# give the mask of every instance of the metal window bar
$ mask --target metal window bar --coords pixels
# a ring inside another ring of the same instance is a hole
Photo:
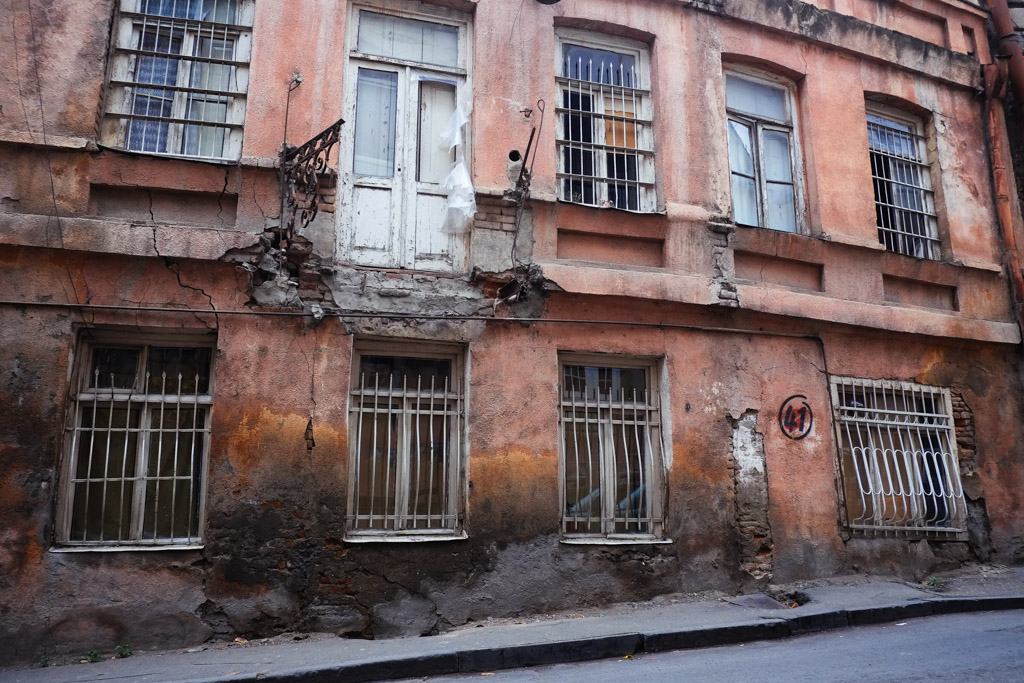
[[[365,373],[360,373],[359,387],[351,393],[351,423],[355,426],[356,434],[352,449],[355,479],[353,513],[350,517],[350,529],[354,531],[383,532],[452,533],[459,525],[455,487],[460,439],[459,421],[462,414],[462,396],[451,387],[447,377],[439,386],[434,376],[426,387],[421,376],[417,376],[414,388],[406,375],[396,384],[393,377],[374,373],[369,384]]]
[[[100,390],[100,371],[95,369],[93,384],[75,397],[75,417],[70,450],[72,461],[68,491],[70,514],[69,545],[96,545],[197,544],[201,542],[200,515],[202,465],[209,436],[209,408],[212,404],[212,396],[199,393],[200,373],[194,376],[194,390],[191,395],[182,393],[183,375],[177,374],[175,387],[168,393],[166,373],[161,377],[161,392],[157,394],[137,392],[138,376],[130,389],[117,388],[112,374],[109,388]],[[163,463],[164,435],[173,440],[173,469],[167,474]],[[182,448],[188,452],[188,469],[179,466]],[[173,426],[168,426],[163,417],[172,413],[176,416]],[[124,422],[114,420],[118,411],[124,411]],[[145,387],[150,385],[147,371]],[[154,520],[147,528],[146,519]],[[161,502],[161,486],[165,497]]]
[[[653,152],[648,141],[652,120],[641,117],[651,93],[638,87],[638,76],[635,69],[626,70],[621,64],[616,68],[603,62],[598,65],[577,59],[575,63],[567,60],[562,63],[562,76],[556,79],[562,90],[562,106],[555,108],[559,121],[557,144],[559,155],[559,198],[564,201],[592,206],[611,207],[637,212],[650,210],[653,187]]]
[[[837,412],[837,425],[841,450],[841,470],[849,526],[852,531],[885,535],[921,534],[938,537],[960,536],[965,533],[966,507],[960,477],[949,393],[943,389],[908,383],[864,380],[849,378],[833,378],[833,395]]]
[[[141,0],[134,11],[121,11],[120,16],[132,22],[131,39],[119,33],[114,46],[115,61],[126,61],[130,78],[111,78],[110,86],[125,95],[120,110],[109,106],[105,116],[118,120],[123,128],[123,145],[128,150],[179,156],[222,159],[233,153],[227,147],[228,136],[242,128],[246,85],[238,71],[248,66],[248,55],[240,54],[239,45],[242,38],[251,36],[251,27],[236,23],[239,16],[235,0],[196,0],[169,3]],[[216,18],[231,21],[215,21],[199,18],[204,12]]]
[[[919,258],[938,259],[940,255],[940,241],[938,237],[936,220],[933,210],[933,194],[929,186],[930,167],[923,161],[924,138],[909,132],[883,125],[874,121],[867,121],[879,241],[890,251]]]
[[[580,376],[563,388],[560,421],[564,471],[562,532],[571,535],[650,535],[655,532],[651,503],[652,433],[658,429],[657,408],[649,402],[647,393],[634,390],[630,396],[623,389],[617,398],[610,393],[602,397],[598,388],[588,389]]]

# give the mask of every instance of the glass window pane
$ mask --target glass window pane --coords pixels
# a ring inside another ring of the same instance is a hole
[[[414,388],[418,385],[424,390],[429,390],[432,384],[439,393],[451,385],[451,361],[443,359],[407,357],[363,356],[361,360],[360,372],[365,381],[364,387],[370,388],[374,386],[400,388],[404,386]]]
[[[458,27],[365,11],[359,13],[357,50],[364,53],[404,60],[453,67],[458,66]]]
[[[620,399],[624,396],[630,402],[635,394],[637,401],[646,401],[646,370],[642,368],[615,368],[587,366],[564,365],[563,370],[563,398],[567,400],[584,398],[584,392],[588,399]]]
[[[778,87],[737,77],[733,75],[726,75],[726,95],[728,107],[735,110],[780,121],[788,121],[785,90]]]
[[[385,177],[393,177],[395,168],[395,148],[396,142],[398,74],[394,72],[373,70],[360,68],[358,72],[353,172],[358,175]]]
[[[441,516],[447,512],[447,492],[445,476],[445,466],[453,450],[448,420],[446,416],[447,403],[418,399],[414,403],[414,409],[418,416],[410,420],[412,432],[409,436],[410,443],[408,514],[415,517],[407,526],[411,528],[444,528],[448,523]]]
[[[767,227],[778,230],[790,232],[796,232],[795,205],[794,189],[792,185],[785,184],[767,183],[766,190]]]
[[[456,85],[442,82],[424,81],[420,83],[420,111],[418,137],[418,178],[419,182],[442,183],[455,160],[454,150],[442,140],[441,135],[456,107]]]
[[[731,171],[749,176],[754,176],[753,146],[750,126],[731,120],[728,122],[729,136],[729,158]]]
[[[224,91],[232,90],[231,84],[234,68],[231,64],[224,64],[197,62],[193,64],[190,81],[191,87],[213,90]],[[234,40],[211,39],[203,37],[199,39],[195,47],[196,56],[206,57],[218,60],[232,61],[234,57]]]
[[[129,414],[126,404],[102,405],[81,407],[79,426],[75,479],[86,480],[74,482],[72,494],[75,498],[72,513],[70,541],[127,540],[130,534],[132,485],[121,480],[133,478],[135,473],[138,439],[139,408],[134,406]]]
[[[236,19],[237,0],[142,0],[140,9],[142,13],[171,17],[189,19],[195,19],[225,23],[234,23]]]
[[[632,55],[627,55],[599,49],[569,44],[564,44],[563,49],[563,76],[577,80],[636,88],[641,87],[637,81],[636,58]]]
[[[619,121],[607,118],[604,122],[604,144],[619,147],[623,147],[631,149],[638,149],[639,133],[636,125],[627,121]],[[604,97],[604,112],[608,115],[630,119],[636,119],[636,101],[611,94]]]
[[[110,348],[94,348],[90,375],[87,386],[94,388],[109,388],[130,389],[134,387],[138,370],[140,351],[136,349]]]
[[[204,436],[201,430],[205,427],[206,410],[173,405],[155,406],[150,417],[151,433],[148,450],[146,498],[143,531],[143,538],[178,538],[196,535],[198,516],[198,488],[201,483],[201,471]]]
[[[792,182],[792,168],[788,133],[766,129],[763,133],[765,176],[766,181]]]
[[[565,495],[566,533],[600,533],[602,509],[601,482],[601,437],[596,411],[589,411],[589,420],[586,410],[571,410],[563,418],[564,427]]]
[[[754,179],[734,174],[732,176],[732,193],[733,215],[734,219],[738,224],[750,226],[759,226],[757,203],[757,192]]]
[[[204,394],[209,393],[210,366],[212,357],[212,349],[200,347],[152,347],[150,351],[147,367],[148,376],[147,393],[181,394],[186,395],[195,393]]]
[[[367,515],[372,518],[356,520],[356,527],[374,529],[395,528],[394,508],[399,489],[398,478],[398,465],[402,407],[400,402],[384,397],[367,396],[353,399],[361,403],[362,414],[358,431],[359,436],[358,471],[356,496],[357,500],[356,511],[361,516]],[[374,386],[372,382],[367,382],[368,389]],[[379,388],[383,391],[386,385],[382,384]]]
[[[647,437],[645,425],[629,423],[646,420],[646,411],[627,408],[612,414],[614,418],[620,419],[625,423],[613,428],[615,487],[615,531],[620,533],[637,532],[644,533],[649,531],[649,524],[639,518],[646,517]]]

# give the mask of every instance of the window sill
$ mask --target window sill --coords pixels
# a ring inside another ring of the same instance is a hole
[[[868,540],[880,539],[910,541],[926,540],[931,541],[941,541],[964,542],[969,540],[968,531],[951,528],[913,528],[875,527],[851,525],[845,529],[852,538]]]
[[[145,157],[179,161],[195,162],[220,166],[236,166],[241,164],[239,159],[191,156],[180,154],[176,154],[131,150],[111,145],[101,144],[97,144],[98,149],[105,151],[110,151],[137,157]]]
[[[187,545],[123,545],[119,546],[89,545],[55,546],[48,549],[51,553],[84,553],[101,552],[105,553],[114,552],[129,552],[182,551],[203,550],[204,544]]]
[[[455,534],[451,533],[441,534],[399,534],[395,533],[389,534],[347,534],[343,540],[347,543],[412,543],[458,541],[467,540],[468,536],[466,532]]]
[[[578,537],[564,537],[560,539],[560,544],[571,545],[602,545],[606,546],[615,545],[661,545],[674,543],[671,539],[640,536],[634,537],[603,537],[582,536]]]
[[[663,208],[647,210],[633,210],[612,206],[602,206],[587,204],[580,202],[575,202],[557,198],[555,199],[558,204],[602,211],[610,211],[614,212],[640,216],[667,216],[667,210]]]

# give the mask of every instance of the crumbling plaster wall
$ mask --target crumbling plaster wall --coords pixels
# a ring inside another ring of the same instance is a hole
[[[212,633],[254,635],[298,628],[380,636],[427,632],[475,619],[650,596],[678,590],[733,589],[742,583],[743,536],[735,520],[737,485],[731,465],[735,422],[756,411],[768,491],[800,492],[770,497],[774,579],[784,581],[880,567],[909,576],[973,556],[969,544],[841,539],[836,522],[834,454],[824,365],[814,340],[634,327],[442,320],[433,316],[493,314],[494,286],[482,279],[353,269],[333,265],[334,216],[326,213],[311,237],[318,248],[310,262],[329,304],[351,311],[420,315],[420,319],[291,319],[201,314],[193,316],[119,315],[30,308],[5,308],[0,329],[3,403],[15,408],[0,418],[0,529],[0,612],[19,632],[18,657],[33,657],[41,648],[83,648],[74,633],[97,632],[95,645],[193,643]],[[60,553],[48,551],[67,385],[65,368],[76,324],[89,322],[218,330],[218,357],[205,548],[191,552]],[[468,349],[470,385],[466,541],[411,545],[346,544],[347,400],[353,336],[458,342]],[[667,545],[620,548],[559,544],[557,358],[565,350],[664,358]],[[662,138],[691,146],[658,157],[669,205],[667,226],[629,227],[661,233],[669,267],[709,275],[714,265],[704,240],[686,235],[727,206],[726,174],[710,185],[691,160],[724,158],[724,136],[685,134],[721,128],[720,54],[746,51],[787,64],[817,82],[834,69],[851,70],[853,61],[767,33],[751,44],[749,26],[701,14],[681,24],[670,2],[649,15],[630,14],[630,27],[654,33],[672,24],[680,33],[659,36],[653,55],[656,71],[676,62],[680,45],[701,45],[686,61],[687,82],[703,83],[690,107],[708,112],[693,120],[680,108]],[[974,358],[975,347],[920,338],[895,350],[884,334],[829,334],[826,341],[832,373],[900,378],[953,387],[975,413],[976,464],[969,495],[986,502],[995,559],[1021,558],[1021,446],[1003,425],[1014,424],[1022,404],[1009,350],[993,346]],[[0,257],[11,298],[244,310],[250,304],[250,274],[227,264],[179,260],[198,251],[184,230],[170,252],[145,225],[147,249],[142,260],[100,255],[121,233],[77,254],[14,248]],[[21,213],[48,214],[54,200],[61,215],[88,213],[90,184],[128,184],[208,193],[230,191],[239,201],[235,230],[254,242],[277,212],[276,176],[250,166],[228,169],[106,153],[90,156],[50,155],[57,197],[33,190],[48,186],[50,169],[28,152],[15,152],[31,183],[15,187]],[[515,107],[535,101],[553,58],[553,44],[505,43],[513,3],[483,3],[478,9],[479,51],[512,49],[529,69],[510,92],[493,73],[478,80],[476,131],[490,139],[525,140],[530,124]],[[744,325],[791,332],[789,322],[636,299],[548,294],[529,299],[529,315]],[[854,36],[865,51],[886,37],[838,21],[804,16],[795,3],[701,3],[704,10],[749,13],[807,37]],[[864,90],[892,90],[909,101],[934,104],[966,130],[978,115],[962,94],[944,94],[876,65],[860,69]],[[966,199],[959,220],[969,226],[954,250],[992,261],[985,193],[964,183],[978,160],[964,156],[946,195]],[[832,124],[808,130],[807,163],[832,178],[867,173],[847,146]],[[538,209],[539,248],[554,259],[559,225],[620,222],[618,214],[547,204]],[[497,223],[473,234],[470,264],[501,274],[515,233]],[[794,393],[806,394],[818,418],[813,432],[799,443],[785,438],[771,419],[783,400]],[[861,209],[812,187],[814,222],[838,233],[871,220]],[[341,95],[314,102],[313,88],[299,89],[294,140],[315,132]],[[931,55],[910,41],[903,47],[922,58],[920,68],[941,78],[964,79],[965,63]],[[501,187],[506,149],[475,155],[475,172],[484,187]],[[863,113],[842,108],[808,97],[816,116],[863,130]],[[246,156],[273,158],[278,142],[270,124],[246,141]],[[281,99],[253,92],[248,116],[282,121]],[[321,23],[313,54],[339,49],[342,24]],[[541,140],[537,178],[553,178],[554,143]],[[265,52],[266,79],[284,82],[291,66]],[[586,4],[587,10],[621,23],[621,3]],[[524,25],[547,26],[539,4],[524,5]],[[674,111],[677,93],[659,89],[658,111]],[[534,216],[527,212],[517,244],[529,244]],[[317,447],[308,452],[302,434],[312,418]],[[581,13],[582,2],[562,2],[560,17]],[[554,195],[550,180],[534,186],[541,201]],[[971,148],[973,132],[953,144],[958,151]],[[858,235],[877,243],[869,228]],[[11,172],[2,182],[23,183]]]
[[[894,353],[891,342],[882,335],[865,334],[856,339],[844,332],[825,336],[832,374],[909,381],[950,388],[955,398],[974,413],[973,454],[959,454],[967,468],[961,473],[969,508],[969,542],[896,541],[879,538],[863,539],[853,538],[846,542],[849,566],[856,570],[875,567],[908,573],[916,579],[932,568],[953,567],[964,561],[988,559],[1018,563],[1024,556],[1024,536],[1021,532],[1024,510],[1024,457],[1019,430],[1005,428],[1018,423],[1022,405],[1020,380],[1015,368],[1015,353],[1011,348],[994,345],[946,343],[934,344],[925,338],[901,339],[899,353]]]
[[[743,532],[736,520],[737,488],[733,469],[734,425],[756,410],[755,432],[762,435],[773,547],[773,580],[784,581],[880,568],[911,577],[972,556],[968,544],[841,539],[836,522],[835,474],[827,384],[817,341],[806,339],[657,328],[665,319],[717,327],[731,320],[771,328],[779,323],[737,312],[554,293],[548,297],[543,315],[648,322],[647,327],[404,320],[386,324],[252,316],[135,314],[130,322],[145,327],[217,328],[218,341],[205,548],[188,552],[60,553],[49,549],[67,381],[64,362],[83,314],[98,324],[126,324],[123,315],[30,308],[5,310],[3,359],[4,449],[0,518],[13,535],[4,542],[3,622],[21,629],[18,657],[34,657],[41,649],[82,648],[71,633],[95,632],[94,645],[192,643],[212,634],[257,635],[297,628],[380,636],[428,632],[471,620],[711,588],[731,591],[743,583]],[[426,544],[353,544],[343,540],[348,462],[346,419],[353,331],[360,335],[453,341],[466,345],[469,369],[467,493],[467,540]],[[666,527],[671,544],[633,547],[569,546],[558,542],[558,354],[571,351],[648,357],[663,365]],[[993,558],[1011,558],[1020,551],[1020,445],[1001,428],[1021,406],[1018,386],[995,369],[1011,367],[1009,352],[994,347],[971,359],[960,346],[922,339],[894,350],[884,335],[831,335],[826,340],[831,372],[872,377],[896,377],[953,387],[974,411],[978,484],[989,509]],[[183,288],[166,263],[96,256],[67,264],[75,284],[95,301],[244,309],[244,281],[232,267],[182,270]],[[4,276],[27,298],[70,285],[65,269],[44,267],[54,253],[22,249],[4,261]],[[804,394],[818,417],[812,432],[799,442],[785,438],[773,420],[780,404],[795,392]],[[308,452],[302,433],[311,418],[317,446]]]

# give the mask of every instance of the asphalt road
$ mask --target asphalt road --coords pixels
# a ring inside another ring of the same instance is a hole
[[[934,682],[953,681],[1021,683],[1024,679],[1024,611],[1005,611],[931,617],[878,626],[845,629],[788,639],[706,649],[642,655],[627,658],[484,673],[487,683],[554,681],[561,683],[633,682],[725,682],[755,681],[759,683],[848,682]],[[436,683],[481,680],[481,673],[410,680],[406,682],[427,680]]]

